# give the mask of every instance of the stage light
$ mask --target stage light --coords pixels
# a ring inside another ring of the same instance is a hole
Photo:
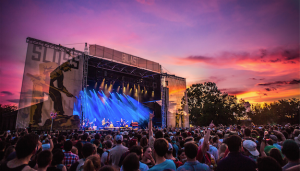
[[[110,84],[109,89],[108,87],[108,91],[109,93],[112,89],[113,84]]]
[[[94,89],[98,88],[97,87],[97,80],[94,86]]]
[[[104,89],[105,79],[105,77],[102,81],[101,86],[100,84],[101,89]]]

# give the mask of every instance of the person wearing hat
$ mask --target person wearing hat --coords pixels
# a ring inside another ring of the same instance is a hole
[[[257,160],[259,156],[259,153],[256,147],[257,147],[256,143],[251,140],[245,140],[244,142],[243,140],[244,155],[245,155],[254,160],[254,161],[258,161]]]
[[[286,140],[283,144],[282,151],[283,155],[287,158],[288,162],[282,169],[284,171],[292,167],[300,164],[299,153],[299,148],[296,142],[292,140]]]
[[[270,135],[270,137],[269,137],[273,142],[273,146],[274,146],[281,151],[281,147],[282,148],[278,143],[278,139],[276,135]]]
[[[177,168],[182,165],[183,165],[183,163],[177,160],[173,155],[173,147],[171,143],[168,143],[168,150],[165,156],[165,158],[171,160],[175,163],[176,167]]]
[[[299,147],[300,149],[300,133],[298,136],[294,138],[295,141]]]
[[[121,135],[116,135],[115,138],[117,145],[113,148],[111,149],[110,154],[110,158],[112,161],[112,165],[114,166],[118,166],[119,164],[120,159],[123,154],[124,153],[128,151],[128,148],[122,145],[123,140],[123,136]]]

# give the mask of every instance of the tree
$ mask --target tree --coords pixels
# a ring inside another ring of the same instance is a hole
[[[211,82],[206,82],[203,84],[194,84],[189,88],[187,90],[188,101],[188,105],[190,116],[190,120],[191,124],[196,125],[207,125],[213,120],[215,124],[223,124],[227,125],[237,123],[237,116],[241,116],[245,114],[241,111],[245,111],[244,106],[237,104],[237,98],[226,93],[221,93],[218,89],[215,83]]]
[[[2,115],[3,114],[12,112],[17,110],[18,109],[17,106],[13,105],[4,105],[0,104],[0,114]]]
[[[265,103],[261,105],[262,104],[258,104],[252,105],[252,110],[248,114],[250,118],[251,118],[253,123],[258,124],[265,124],[270,123],[270,124],[274,123],[283,124],[288,123],[295,124],[299,123],[300,103],[299,99],[293,98],[291,99],[283,99],[269,104]]]

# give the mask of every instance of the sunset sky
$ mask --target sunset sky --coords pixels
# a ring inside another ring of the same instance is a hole
[[[18,104],[21,88],[27,47],[26,36],[77,49],[83,51],[84,43],[101,45],[160,63],[165,72],[187,78],[187,86],[197,83],[201,83],[211,81],[216,83],[220,90],[244,99],[252,103],[272,102],[281,99],[300,98],[300,68],[299,45],[299,0],[194,0],[149,0],[75,1],[61,1],[1,0],[0,9],[0,104]]]

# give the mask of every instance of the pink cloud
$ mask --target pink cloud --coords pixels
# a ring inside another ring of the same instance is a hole
[[[210,65],[215,66],[226,68],[230,68],[231,67],[249,69],[247,70],[261,71],[278,70],[283,72],[286,70],[297,69],[300,61],[299,50],[298,48],[274,48],[276,49],[267,50],[263,49],[252,52],[251,53],[247,52],[224,52],[217,56],[211,57],[200,55],[189,56],[184,58],[172,58],[175,59],[174,63],[178,65],[185,65],[198,63],[202,63]],[[264,68],[261,67],[264,66]]]
[[[145,5],[153,5],[155,2],[155,0],[136,0],[137,2],[142,4]]]

